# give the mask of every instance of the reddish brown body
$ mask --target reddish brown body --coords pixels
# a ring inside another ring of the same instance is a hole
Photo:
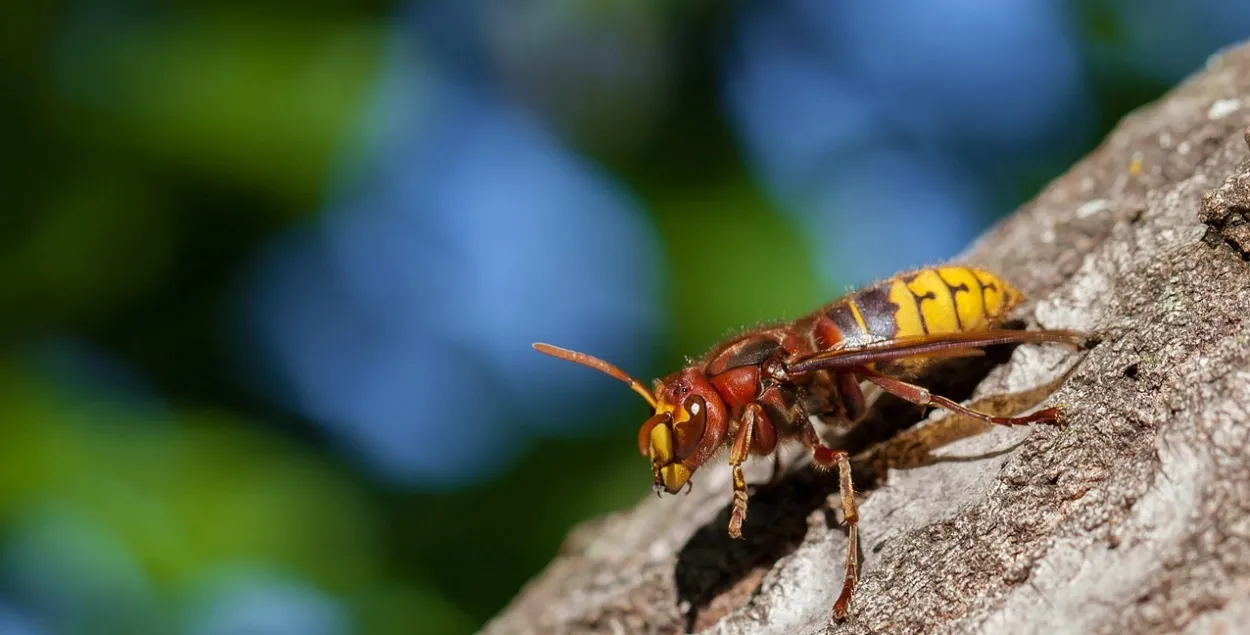
[[[1024,417],[997,417],[974,411],[904,381],[921,372],[935,359],[982,355],[984,346],[1030,342],[1077,342],[1081,334],[1065,331],[1025,331],[997,329],[1021,295],[991,272],[948,265],[903,274],[845,296],[796,321],[758,328],[723,342],[697,362],[656,382],[652,393],[617,368],[595,358],[542,344],[534,345],[542,352],[597,368],[627,382],[654,407],[654,413],[638,432],[639,450],[651,459],[655,491],[674,493],[689,485],[691,474],[727,444],[733,471],[734,495],[729,534],[739,538],[747,509],[747,489],[741,466],[750,455],[771,455],[782,440],[798,440],[811,450],[817,468],[839,467],[841,499],[849,533],[846,581],[832,613],[839,619],[847,613],[858,571],[857,516],[847,453],[824,446],[810,421],[810,414],[821,414],[855,422],[865,414],[865,400],[860,385],[863,380],[919,405],[940,407],[994,424],[1056,423],[1060,412],[1052,407]]]

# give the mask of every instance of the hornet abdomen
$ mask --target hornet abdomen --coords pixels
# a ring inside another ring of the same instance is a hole
[[[817,313],[817,347],[823,349],[858,346],[880,341],[916,336],[974,332],[999,325],[1022,296],[1019,292],[994,274],[978,269],[959,266],[942,266],[904,273],[861,289],[826,306]]]

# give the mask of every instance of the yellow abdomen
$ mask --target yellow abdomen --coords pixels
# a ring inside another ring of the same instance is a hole
[[[904,273],[862,289],[830,305],[823,311],[838,327],[847,344],[852,345],[903,337],[967,332],[988,329],[1002,322],[1022,297],[1018,291],[999,277],[984,270],[960,266],[943,266]]]

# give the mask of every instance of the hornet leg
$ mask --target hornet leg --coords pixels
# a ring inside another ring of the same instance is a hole
[[[846,571],[842,589],[832,609],[832,615],[835,620],[840,620],[846,617],[858,577],[859,566],[858,561],[858,513],[855,503],[849,456],[844,450],[831,450],[822,443],[809,421],[804,430],[804,440],[812,452],[815,466],[819,469],[827,470],[836,466],[839,472],[839,492],[845,521],[848,526],[848,540],[846,558]]]
[[[732,538],[742,538],[741,528],[746,516],[748,499],[746,480],[741,466],[749,456],[751,448],[756,441],[757,432],[765,432],[761,436],[765,438],[771,437],[775,445],[775,430],[759,403],[750,403],[745,408],[740,426],[735,437],[730,453],[729,462],[732,468],[733,486],[733,505],[728,532]]]
[[[994,416],[967,408],[945,397],[931,394],[927,389],[876,373],[865,368],[858,371],[864,378],[900,398],[923,407],[939,407],[950,412],[993,424],[1008,426],[1024,425],[1038,423],[1053,424],[1062,425],[1063,411],[1055,407],[1044,409],[1028,415],[1013,417]]]

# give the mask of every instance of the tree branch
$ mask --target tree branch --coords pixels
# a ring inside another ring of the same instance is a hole
[[[1250,123],[1250,47],[1231,49],[1157,103],[1128,116],[1100,147],[973,246],[963,259],[998,270],[1037,302],[1023,307],[1019,317],[1034,326],[1081,329],[1099,334],[1091,349],[1078,354],[1050,346],[1022,346],[977,385],[974,397],[1026,391],[1068,376],[1047,402],[1067,405],[1067,428],[995,429],[940,449],[942,461],[862,479],[859,474],[863,570],[848,620],[831,625],[829,612],[841,581],[846,534],[835,513],[836,481],[814,473],[791,451],[783,482],[753,491],[744,541],[726,536],[731,479],[724,465],[701,468],[693,495],[641,501],[634,509],[579,527],[559,555],[484,631],[488,633],[624,632],[795,633],[1132,633],[1241,630],[1250,622],[1250,225],[1250,164],[1243,132]],[[762,462],[747,473],[750,482],[766,482],[770,466]]]

